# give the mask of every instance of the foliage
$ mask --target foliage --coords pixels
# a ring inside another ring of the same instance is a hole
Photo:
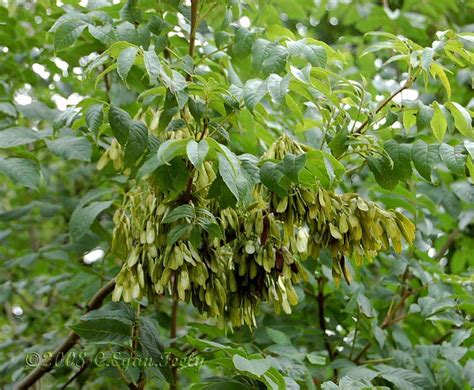
[[[474,185],[474,135],[472,127],[473,2],[452,0],[440,2],[412,1],[195,1],[104,0],[39,2],[6,1],[0,7],[0,194],[1,285],[0,384],[19,383],[42,359],[46,361],[70,329],[80,338],[72,350],[49,364],[41,383],[50,388],[82,386],[86,388],[178,388],[208,389],[229,388],[315,389],[360,388],[471,388],[474,384],[473,313]],[[113,301],[91,312],[85,303],[114,277]],[[131,364],[138,358],[150,358],[151,365]]]

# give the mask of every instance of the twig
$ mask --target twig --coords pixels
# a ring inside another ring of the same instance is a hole
[[[351,361],[354,350],[359,327],[360,319],[360,310],[358,306],[357,315],[357,322],[355,328],[354,334],[354,338],[352,344],[349,356],[349,361],[350,359]]]
[[[189,44],[188,53],[190,57],[193,57],[195,44],[196,31],[197,27],[197,19],[198,11],[197,13],[198,5],[198,0],[191,0],[191,22],[190,39]]]
[[[382,109],[400,93],[404,90],[410,87],[416,79],[416,76],[412,76],[414,77],[408,79],[404,85],[399,88],[389,96],[383,101],[380,104],[375,110],[375,114],[379,113]],[[360,134],[365,127],[369,124],[370,120],[370,115],[354,132],[354,134]]]
[[[49,360],[38,366],[14,387],[17,390],[24,390],[29,388],[45,374],[53,369],[55,363],[61,361],[66,354],[77,342],[81,337],[72,331],[69,334],[59,347],[53,352]],[[115,281],[113,278],[95,294],[86,306],[88,312],[96,309],[100,307],[107,296],[112,292],[115,287]]]
[[[170,337],[172,340],[176,339],[177,322],[178,304],[178,300],[175,298],[173,298],[173,302],[171,315],[170,332]],[[172,365],[172,374],[173,382],[170,387],[171,390],[177,390],[178,388],[178,378],[177,365]],[[175,348],[175,342],[173,341],[171,346]]]
[[[104,84],[107,98],[108,102],[110,100],[109,95],[111,88],[110,81],[108,77],[108,74],[104,74],[103,81],[104,79]],[[104,72],[106,68],[104,64],[103,66],[103,70]]]
[[[454,243],[456,239],[460,233],[460,230],[456,227],[448,236],[446,241],[433,258],[433,260],[438,261],[444,256],[447,251]]]
[[[392,311],[394,300],[393,298],[385,316],[380,327],[383,329],[385,329],[399,321],[406,317],[403,315],[393,320],[393,316],[403,308],[405,302],[414,292],[420,290],[418,289],[411,291],[405,288],[405,280],[409,277],[409,267],[406,268],[401,278],[402,289],[400,293],[401,297],[400,301]],[[368,341],[364,347],[357,355],[353,360],[356,364],[360,364],[361,359],[369,349],[372,345],[372,341]]]
[[[69,384],[70,384],[77,378],[88,368],[91,363],[91,361],[90,360],[86,360],[84,363],[76,373],[70,377],[66,383],[61,387],[61,390],[65,390]]]
[[[442,344],[445,340],[447,340],[452,333],[454,331],[451,329],[449,329],[446,333],[441,336],[434,341],[433,342],[434,345],[438,345]],[[453,328],[457,328],[459,327],[455,327]]]
[[[196,63],[196,65],[199,65],[201,62],[217,53],[222,52],[227,49],[228,49],[233,46],[232,44],[228,44],[219,49],[219,48],[215,50],[200,57]]]
[[[329,355],[330,360],[333,361],[334,355],[326,333],[325,316],[325,310],[324,303],[325,305],[324,286],[324,280],[321,276],[318,280],[318,293],[317,297],[318,307],[318,312],[320,329],[323,331],[323,335],[325,343],[325,346]]]
[[[11,284],[11,288],[14,294],[18,295],[18,297],[20,297],[24,303],[32,312],[35,312],[37,310],[34,305],[34,304],[29,301],[13,284]]]
[[[386,357],[388,358],[374,359],[368,360],[360,362],[361,365],[370,364],[382,363],[386,362],[391,361],[395,358],[393,357]]]

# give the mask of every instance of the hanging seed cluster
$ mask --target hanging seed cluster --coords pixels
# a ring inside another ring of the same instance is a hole
[[[289,196],[281,198],[275,193],[270,193],[271,201],[271,209],[280,220],[290,222],[285,225],[287,238],[294,237],[294,226],[306,226],[309,231],[307,254],[317,259],[322,248],[329,248],[333,258],[333,275],[337,283],[343,275],[347,282],[351,281],[350,273],[345,263],[345,257],[350,257],[354,259],[357,265],[361,265],[364,259],[371,261],[379,251],[389,249],[391,245],[397,253],[402,251],[402,239],[409,243],[413,242],[415,235],[415,227],[408,218],[398,211],[391,211],[385,210],[373,202],[365,200],[355,193],[351,193],[339,195],[321,188],[313,192],[295,185]],[[284,135],[268,150],[265,157],[275,159],[282,159],[289,153],[297,155],[301,154],[305,151],[303,146]],[[290,247],[293,251],[298,250],[298,246],[290,240]]]
[[[113,300],[117,301],[122,298],[126,303],[134,299],[140,299],[146,296],[152,301],[155,297],[167,293],[183,301],[191,302],[202,312],[210,316],[224,319],[227,300],[228,277],[233,255],[231,248],[227,245],[214,241],[200,247],[195,247],[186,235],[171,243],[169,237],[176,234],[183,225],[183,219],[178,220],[177,215],[170,212],[180,206],[179,200],[171,201],[156,188],[149,185],[136,188],[127,194],[122,208],[118,209],[114,216],[115,229],[113,234],[112,249],[115,253],[124,255],[127,259],[116,279],[116,287],[113,293]],[[202,183],[206,174],[204,167],[196,176],[196,184]],[[185,224],[194,222],[186,218]]]
[[[298,298],[293,286],[306,278],[306,273],[297,260],[290,252],[281,239],[282,231],[280,224],[269,210],[269,205],[262,200],[258,200],[249,206],[240,219],[234,209],[225,209],[221,211],[221,226],[232,237],[233,255],[233,268],[230,280],[228,313],[229,319],[234,326],[239,326],[244,323],[250,326],[256,326],[255,314],[260,301],[273,303],[276,312],[280,313],[282,309],[287,314],[291,313],[291,306],[297,304]]]
[[[217,319],[221,327],[229,322],[234,326],[256,326],[256,312],[261,301],[273,304],[276,312],[291,313],[291,306],[296,305],[298,300],[294,285],[306,279],[306,272],[299,262],[309,255],[317,258],[321,248],[329,248],[333,256],[333,275],[336,281],[343,277],[350,283],[350,276],[344,257],[354,258],[357,264],[361,264],[364,258],[371,259],[380,251],[391,246],[400,252],[402,239],[412,243],[414,236],[414,226],[402,213],[384,210],[372,202],[365,201],[356,194],[339,195],[321,188],[315,191],[296,185],[291,188],[288,196],[281,197],[259,184],[254,187],[254,202],[242,209],[227,208],[222,210],[217,202],[206,198],[211,183],[216,179],[216,165],[206,160],[200,168],[192,171],[191,196],[172,197],[151,182],[144,182],[126,195],[123,205],[114,215],[115,228],[113,233],[112,250],[126,260],[117,278],[113,298],[116,302],[121,299],[127,302],[145,297],[151,300],[164,294],[168,294],[182,301],[191,302],[200,312]],[[199,240],[192,239],[190,226],[195,226],[199,216],[192,217],[177,212],[184,207],[198,209],[218,224],[224,235],[217,237],[201,228]],[[306,151],[305,147],[283,135],[262,157],[281,160],[289,153],[299,155]],[[119,170],[120,149],[113,142],[106,155]],[[184,229],[186,234],[177,234]]]
[[[118,141],[114,138],[111,143],[111,144],[102,155],[97,164],[97,170],[102,170],[111,160],[115,170],[120,171],[123,167],[123,151]]]

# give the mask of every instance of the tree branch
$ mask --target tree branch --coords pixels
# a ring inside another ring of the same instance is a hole
[[[400,292],[400,300],[396,307],[392,310],[392,306],[394,302],[394,298],[392,301],[383,320],[381,325],[381,329],[385,329],[400,321],[405,318],[405,315],[401,315],[396,318],[393,317],[404,307],[406,300],[416,292],[420,291],[420,290],[426,286],[413,290],[406,289],[405,282],[409,277],[409,269],[407,266],[401,278],[401,282],[403,286]],[[355,364],[359,364],[361,359],[369,349],[372,345],[372,341],[368,341],[368,343],[364,347],[353,360]]]
[[[74,375],[71,376],[68,380],[61,388],[61,390],[64,390],[68,388],[66,387],[70,384],[84,372],[88,367],[91,363],[91,361],[90,360],[86,360],[85,362]]]
[[[415,75],[414,77],[408,79],[404,85],[399,88],[384,100],[382,101],[375,111],[375,114],[379,113],[382,109],[400,93],[404,90],[409,88],[413,83],[416,79]],[[370,115],[354,132],[354,134],[361,134],[362,130],[369,124],[370,120]]]
[[[198,0],[191,0],[191,22],[190,39],[189,44],[188,53],[191,58],[194,54],[195,42],[197,23],[198,7]]]
[[[325,306],[324,285],[324,281],[321,276],[318,280],[318,293],[317,297],[318,307],[319,325],[321,330],[323,331],[323,335],[325,343],[325,346],[328,352],[330,360],[333,361],[334,355],[326,333],[325,316]]]
[[[438,261],[440,260],[451,247],[460,233],[460,230],[456,227],[448,236],[446,241],[433,258],[433,260]]]
[[[171,340],[176,338],[177,323],[178,303],[178,300],[175,298],[173,298],[173,302],[171,315],[170,332],[170,336]],[[177,365],[173,364],[172,367],[172,374],[173,382],[170,387],[171,390],[177,390],[178,388],[178,374],[177,369],[178,369]],[[173,341],[171,345],[173,347],[175,347],[175,342]]]
[[[15,386],[15,390],[23,390],[29,388],[45,374],[53,369],[55,363],[61,361],[65,355],[77,342],[81,337],[72,331],[69,334],[60,346],[53,352],[51,357],[49,360],[38,366],[32,371],[22,380]],[[102,304],[105,298],[112,292],[115,287],[115,281],[113,278],[99,290],[92,298],[86,306],[88,312],[99,308]]]

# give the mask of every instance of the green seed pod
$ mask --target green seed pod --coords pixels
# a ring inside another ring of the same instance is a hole
[[[96,169],[100,171],[105,168],[105,167],[108,163],[110,161],[109,152],[110,151],[106,150],[101,157],[98,162],[96,166]]]
[[[118,285],[116,285],[113,292],[112,297],[112,301],[117,302],[119,301],[122,295],[123,289],[123,287]]]
[[[286,210],[288,206],[288,197],[284,197],[280,199],[277,205],[276,210],[277,213],[284,213]]]
[[[137,274],[138,282],[141,288],[145,288],[145,280],[144,275],[143,268],[141,263],[138,263],[137,268]]]
[[[264,226],[263,219],[263,214],[261,210],[259,210],[256,212],[255,221],[255,233],[259,236],[262,234]]]
[[[251,279],[254,279],[256,276],[258,271],[258,267],[255,261],[251,260],[250,261],[250,271],[249,275]]]
[[[137,262],[139,258],[139,251],[138,247],[135,247],[130,253],[130,254],[127,260],[127,264],[129,267],[133,267]]]

